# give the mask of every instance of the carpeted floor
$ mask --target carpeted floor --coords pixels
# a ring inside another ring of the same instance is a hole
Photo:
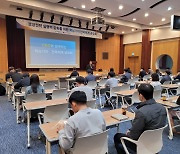
[[[13,111],[13,107],[10,102],[7,101],[7,97],[5,96],[1,96],[0,99],[0,154],[45,154],[45,141],[44,139],[40,140],[38,140],[37,136],[39,131],[38,124],[38,122],[35,122],[31,123],[31,148],[29,149],[26,148],[27,139],[26,124],[22,123],[17,125],[16,120],[15,111]],[[174,139],[172,141],[168,139],[167,135],[168,133],[168,129],[166,129],[163,134],[163,138],[164,144],[163,148],[160,154],[179,154],[180,152],[180,135],[175,135]],[[113,137],[117,130],[116,128],[112,128],[109,132],[109,154],[116,154],[116,153],[113,142]],[[130,121],[125,123],[121,124],[120,128],[120,132],[126,132],[127,129],[131,127]],[[52,145],[52,154],[57,154],[58,149],[57,144],[53,144],[55,145]]]

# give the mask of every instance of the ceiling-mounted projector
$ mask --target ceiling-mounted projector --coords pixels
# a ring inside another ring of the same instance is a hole
[[[91,19],[91,24],[94,26],[99,26],[97,27],[101,26],[99,27],[106,26],[105,23],[105,19],[103,17],[97,16]]]

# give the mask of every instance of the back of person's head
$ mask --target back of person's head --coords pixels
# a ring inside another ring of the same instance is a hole
[[[21,73],[22,72],[21,68],[17,68],[16,71],[16,73]]]
[[[128,69],[124,69],[124,72],[129,72],[129,70]]]
[[[93,71],[90,69],[88,69],[87,72],[89,74],[93,74]]]
[[[112,78],[113,77],[115,77],[115,73],[114,72],[110,72],[109,71],[108,76]]]
[[[8,68],[8,72],[10,72],[14,71],[14,67],[12,66]]]
[[[72,104],[72,102],[77,103],[75,104],[85,105],[87,101],[87,97],[85,93],[86,92],[80,91],[76,91],[72,93],[69,98],[69,103]]]
[[[167,75],[171,75],[171,72],[168,70],[165,71]]]
[[[150,76],[152,77],[152,81],[159,81],[159,75],[157,73],[154,73]]]
[[[24,79],[25,77],[29,77],[29,73],[24,73],[23,75]]]
[[[37,93],[37,88],[40,84],[39,77],[37,74],[32,74],[30,78],[30,83],[33,93]]]
[[[78,77],[77,77],[75,82],[77,82],[79,84],[84,84],[85,82],[85,78],[81,76],[80,76]]]
[[[153,94],[154,90],[153,86],[149,84],[141,84],[138,88],[139,95],[141,95],[147,100],[152,99],[153,98]]]
[[[114,68],[110,68],[110,72],[114,72]]]
[[[159,69],[156,69],[155,73],[156,71],[156,73],[160,73]]]

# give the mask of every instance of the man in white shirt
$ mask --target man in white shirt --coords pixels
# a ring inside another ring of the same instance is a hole
[[[72,108],[75,113],[75,115],[71,116],[67,121],[66,123],[62,122],[60,122],[58,127],[59,135],[59,143],[61,148],[67,153],[69,153],[75,142],[77,138],[82,137],[90,136],[98,133],[102,133],[106,128],[106,124],[101,111],[97,109],[92,109],[87,107],[87,98],[85,93],[81,91],[76,91],[72,93],[69,99],[69,103],[70,103]]]
[[[118,86],[118,81],[115,77],[115,73],[113,72],[109,72],[108,75],[108,80],[106,82],[105,86],[111,88]]]

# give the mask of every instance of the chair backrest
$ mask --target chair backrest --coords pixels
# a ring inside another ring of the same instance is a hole
[[[43,87],[44,83],[44,80],[40,80],[40,83]]]
[[[97,108],[96,107],[96,100],[94,99],[95,100],[87,101],[87,106],[93,109]]]
[[[62,104],[50,106],[47,106],[44,111],[44,123],[51,122],[55,121],[64,120],[68,118],[68,103],[64,104]]]
[[[153,154],[157,153],[161,150],[163,145],[162,134],[165,127],[167,127],[167,125],[163,127],[158,129],[144,131],[139,138],[137,144],[137,154]]]
[[[34,94],[27,95],[26,100],[26,102],[32,102],[39,101],[46,100],[46,94],[44,93],[32,93]]]
[[[143,78],[144,82],[146,80],[148,80],[152,77],[151,76],[149,73],[147,76],[146,74]]]
[[[176,95],[179,95],[180,93],[180,85],[177,89]]]
[[[163,85],[170,84],[172,82],[170,81],[165,81],[163,84]]]
[[[104,86],[105,86],[107,79],[102,79],[100,80],[98,85],[103,87]]]
[[[115,97],[118,95],[114,93],[116,92],[123,91],[122,86],[117,86],[110,89],[110,97],[116,96]]]
[[[131,98],[132,100],[132,104],[136,103],[140,103],[139,96],[139,92],[137,91],[135,92],[134,93]]]
[[[125,91],[126,90],[130,90],[130,84],[125,84],[120,87]]]
[[[92,89],[95,89],[97,86],[97,82],[95,81],[89,81],[87,85],[89,87]]]
[[[25,92],[27,87],[22,87],[21,90],[21,92]]]
[[[69,88],[68,87],[68,83],[65,79],[65,81],[60,81],[59,84],[59,89]]]
[[[53,90],[52,97],[52,99],[67,99],[68,98],[68,94],[67,89],[61,89],[57,90]]]
[[[57,85],[58,84],[58,80],[49,80],[51,81],[47,81],[46,84],[52,84]]]
[[[161,90],[156,90],[155,92],[154,90],[153,97],[156,101],[157,100],[161,99]]]
[[[161,85],[156,85],[158,86],[154,86],[154,91],[161,90],[162,90],[162,89]]]
[[[53,83],[46,83],[43,85],[45,90],[50,89],[55,89],[55,84]]]
[[[72,152],[72,154],[103,154],[108,153],[108,130],[105,131],[101,133],[90,136],[79,138],[77,138],[73,149]]]

